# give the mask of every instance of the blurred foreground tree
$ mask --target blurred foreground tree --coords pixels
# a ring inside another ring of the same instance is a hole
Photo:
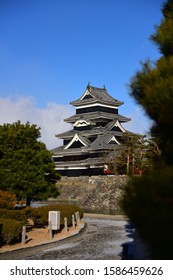
[[[25,125],[19,121],[13,124],[5,124],[0,126],[0,189],[2,190],[9,191],[16,194],[16,195],[19,200],[25,198],[29,206],[31,199],[45,199],[49,197],[56,197],[59,192],[55,185],[56,181],[59,179],[59,175],[56,173],[54,164],[51,157],[51,153],[47,150],[45,144],[37,140],[40,136],[40,129],[35,126],[37,125],[30,125],[28,121]]]
[[[138,177],[132,177],[126,189],[123,200],[123,205],[124,209],[128,215],[135,223],[139,233],[148,244],[150,248],[151,257],[155,259],[173,259],[173,225],[172,221],[173,217],[173,0],[169,0],[164,3],[162,8],[163,16],[160,26],[156,27],[155,34],[151,36],[151,40],[155,42],[159,49],[161,54],[160,59],[154,63],[147,61],[142,64],[142,68],[132,79],[130,85],[130,95],[143,107],[145,111],[154,123],[151,129],[151,134],[155,139],[161,153],[160,160],[153,158],[153,167],[148,174]],[[152,149],[149,151],[152,153]]]

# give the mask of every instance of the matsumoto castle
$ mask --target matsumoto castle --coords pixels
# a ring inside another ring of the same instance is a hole
[[[122,135],[127,131],[123,128],[122,123],[130,121],[130,119],[119,114],[118,109],[124,102],[115,99],[109,95],[105,87],[101,88],[94,87],[88,84],[84,93],[80,98],[74,101],[70,102],[70,104],[76,107],[76,113],[72,116],[68,117],[64,121],[72,124],[73,128],[66,132],[56,135],[56,137],[63,139],[63,145],[52,150],[53,154],[53,159],[56,165],[57,172],[64,176],[97,175],[102,175],[108,173],[107,167],[108,167],[105,161],[106,155],[111,155],[113,151],[115,154],[121,147],[121,141]]]

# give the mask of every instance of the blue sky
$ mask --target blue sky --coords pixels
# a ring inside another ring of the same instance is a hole
[[[130,129],[142,133],[148,129],[150,122],[129,95],[127,86],[131,78],[140,67],[140,61],[147,59],[155,60],[159,58],[159,53],[156,46],[148,39],[154,31],[154,25],[159,25],[162,17],[161,10],[162,0],[55,0],[0,0],[0,108],[1,114],[0,123],[13,122],[19,119],[37,124],[41,127],[44,141],[49,149],[59,144],[54,135],[69,128],[67,124],[63,124],[63,118],[72,114],[74,110],[68,103],[78,98],[83,94],[88,83],[97,87],[105,85],[109,93],[114,97],[126,103],[118,109],[121,114],[132,118]]]

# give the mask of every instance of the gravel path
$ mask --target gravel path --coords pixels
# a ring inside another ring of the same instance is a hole
[[[30,260],[34,259],[65,260],[88,260],[101,259],[105,260],[114,259],[122,259],[122,252],[123,244],[127,243],[132,241],[131,235],[132,231],[128,226],[128,221],[124,220],[120,217],[106,215],[97,215],[89,214],[84,216],[84,221],[88,224],[83,231],[78,235],[71,237],[68,239],[50,244],[42,245],[37,247],[20,250],[12,252],[8,252],[0,255],[0,259],[26,259]]]

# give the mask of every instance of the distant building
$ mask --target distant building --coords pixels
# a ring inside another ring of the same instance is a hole
[[[101,88],[94,87],[88,84],[84,93],[80,98],[69,103],[76,107],[76,114],[64,120],[64,121],[73,125],[73,129],[63,133],[56,135],[56,137],[63,139],[63,145],[52,150],[53,154],[53,159],[56,165],[57,172],[65,176],[96,175],[101,175],[109,172],[109,166],[106,164],[105,159],[106,155],[117,151],[121,146],[121,141],[122,135],[127,131],[123,128],[122,123],[130,121],[130,119],[123,116],[118,113],[118,107],[125,103],[115,99],[109,95],[105,87]]]

